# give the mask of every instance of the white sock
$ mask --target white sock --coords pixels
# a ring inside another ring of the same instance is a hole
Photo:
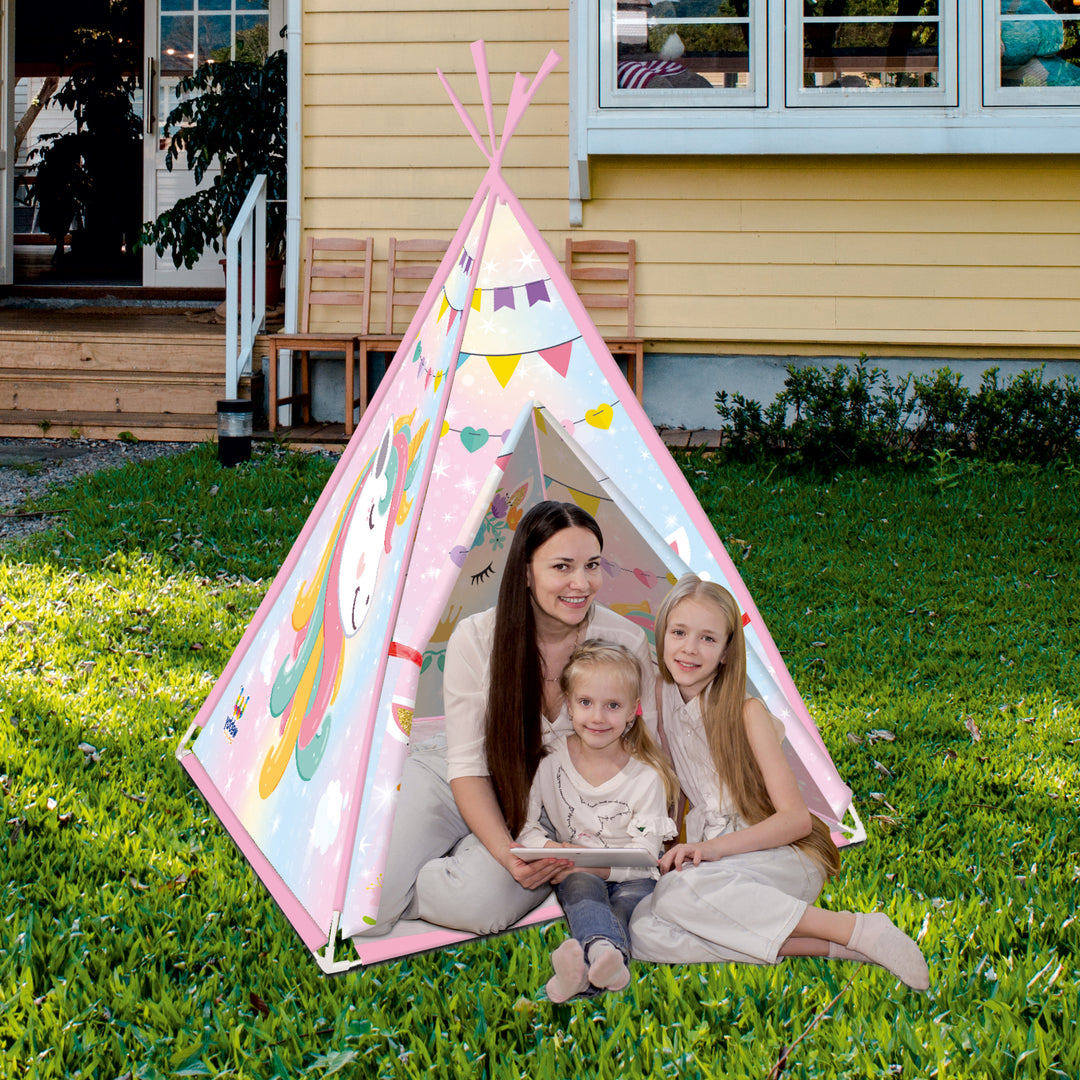
[[[585,973],[585,958],[581,945],[576,939],[567,938],[550,954],[554,975],[546,984],[548,999],[555,1003],[563,1003],[588,988],[589,980]]]
[[[607,941],[599,941],[590,946],[588,980],[592,985],[601,989],[616,991],[624,989],[629,984],[630,974],[620,950]]]
[[[856,913],[854,930],[846,948],[840,946],[836,947],[856,956],[846,956],[838,951],[837,955],[852,959],[864,958],[888,970],[913,990],[926,991],[929,986],[929,970],[925,959],[915,941],[898,929],[884,913]],[[829,955],[834,956],[830,946]]]

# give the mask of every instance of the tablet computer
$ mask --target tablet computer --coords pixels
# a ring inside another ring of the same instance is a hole
[[[585,847],[563,848],[531,847],[520,847],[511,849],[513,854],[524,861],[533,861],[546,858],[556,858],[569,860],[580,866],[593,867],[631,866],[636,867],[656,867],[657,859],[641,848],[605,848]]]

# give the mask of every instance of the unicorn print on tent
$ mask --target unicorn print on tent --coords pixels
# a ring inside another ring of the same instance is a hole
[[[690,569],[730,588],[745,613],[750,682],[786,728],[785,749],[812,810],[831,824],[843,842],[863,837],[850,797],[732,561],[637,401],[563,271],[501,174],[504,153],[528,105],[560,58],[551,52],[532,81],[516,76],[499,139],[482,41],[472,45],[487,131],[485,140],[440,72],[443,86],[489,167],[387,373],[333,475],[236,651],[178,750],[178,757],[326,972],[467,938],[425,925],[391,938],[354,939],[355,952],[341,959],[335,950],[375,920],[401,771],[414,728],[436,729],[441,711],[442,657],[457,620],[493,604],[512,533],[525,510],[545,498],[576,502],[596,517],[605,536],[601,601],[651,631],[653,615],[671,583]],[[556,917],[560,909],[549,903],[529,919]]]

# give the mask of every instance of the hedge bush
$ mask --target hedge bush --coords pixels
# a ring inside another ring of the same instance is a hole
[[[942,455],[1002,462],[1080,461],[1080,382],[1073,376],[1045,381],[1045,365],[1002,380],[997,367],[985,371],[980,388],[973,393],[961,384],[961,376],[947,368],[936,369],[929,377],[907,376],[895,381],[881,368],[869,367],[864,354],[852,369],[842,363],[830,368],[788,366],[784,388],[768,407],[737,393],[717,392],[715,406],[722,420],[721,457],[734,461],[779,461],[791,467],[825,471],[842,466],[884,464],[914,465],[938,461]]]

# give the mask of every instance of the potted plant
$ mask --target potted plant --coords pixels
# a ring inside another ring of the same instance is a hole
[[[286,53],[278,50],[261,62],[230,60],[206,62],[176,85],[182,100],[167,116],[167,128],[172,132],[165,164],[170,171],[182,150],[197,185],[215,163],[219,170],[209,186],[177,201],[174,206],[143,226],[139,243],[154,246],[160,257],[168,250],[176,266],[192,267],[208,246],[221,252],[226,234],[234,222],[257,174],[267,175],[267,266],[278,265],[277,282],[285,250],[286,133]]]

